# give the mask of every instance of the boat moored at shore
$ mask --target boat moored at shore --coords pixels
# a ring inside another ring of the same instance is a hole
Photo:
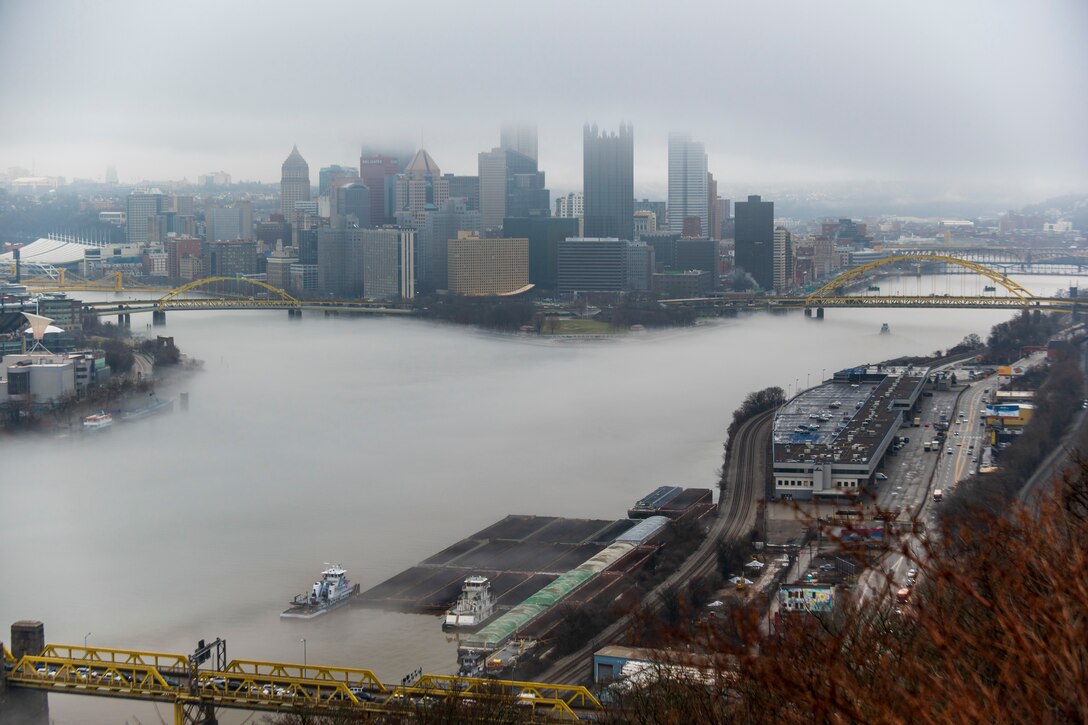
[[[82,422],[84,431],[91,432],[96,432],[108,429],[112,426],[114,422],[112,414],[101,410],[99,413],[85,417]]]

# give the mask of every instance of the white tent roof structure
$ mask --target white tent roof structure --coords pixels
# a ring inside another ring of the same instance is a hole
[[[27,263],[61,265],[77,263],[83,261],[88,246],[76,243],[44,238],[40,238],[20,248],[20,260]],[[14,252],[0,254],[0,263],[14,263]]]

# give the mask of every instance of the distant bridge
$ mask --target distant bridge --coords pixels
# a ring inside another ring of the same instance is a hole
[[[1036,296],[1005,273],[974,261],[932,253],[906,253],[871,261],[839,274],[806,296],[771,296],[755,294],[737,293],[714,297],[664,300],[664,304],[714,308],[792,310],[804,309],[808,315],[815,311],[821,316],[823,308],[924,308],[1041,309],[1059,311],[1071,311],[1084,308],[1088,303],[1068,298]],[[961,268],[968,272],[980,275],[1009,292],[1008,296],[986,295],[901,295],[855,296],[843,294],[846,289],[866,279],[874,270],[887,265],[912,262],[939,263]]]

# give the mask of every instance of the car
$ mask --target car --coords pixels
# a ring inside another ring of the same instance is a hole
[[[923,426],[924,427],[928,428],[929,427],[929,423],[927,422],[928,423],[924,423]]]
[[[952,447],[948,447],[946,453],[950,455],[953,454],[954,451]]]
[[[883,481],[888,480],[888,476],[885,474],[881,472],[877,472],[875,475],[875,479]]]
[[[958,431],[953,433],[954,437],[959,437],[960,433]]]
[[[349,688],[349,690],[359,701],[374,701],[375,697],[364,688],[359,686],[354,686]]]
[[[913,577],[911,577],[906,580],[906,585],[907,587],[911,587],[915,586],[917,580]]]
[[[836,569],[835,565],[828,563],[819,565],[819,571],[833,571]]]

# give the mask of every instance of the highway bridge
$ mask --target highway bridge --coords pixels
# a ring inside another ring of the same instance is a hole
[[[967,308],[990,309],[1037,309],[1069,312],[1084,307],[1085,303],[1067,297],[1038,297],[1005,273],[974,261],[937,254],[904,253],[871,261],[841,273],[806,295],[773,296],[750,293],[730,294],[712,297],[663,300],[664,304],[689,306],[699,308],[773,310],[802,309],[821,318],[825,308]],[[879,268],[920,262],[939,264],[981,276],[993,283],[993,294],[971,295],[932,294],[928,295],[852,295],[847,292],[865,283]],[[999,286],[1008,293],[1000,296],[996,293]]]
[[[976,261],[937,253],[942,250],[912,250],[868,262],[841,273],[807,295],[767,295],[752,293],[728,293],[709,297],[664,300],[663,304],[688,306],[707,311],[736,310],[782,310],[801,309],[822,318],[824,308],[946,308],[1076,310],[1078,302],[1068,297],[1037,297],[1006,273]],[[235,277],[214,277],[196,280],[158,295],[133,300],[84,303],[85,313],[101,316],[118,316],[123,325],[129,322],[131,314],[152,312],[154,324],[164,324],[166,311],[211,310],[285,309],[291,317],[301,316],[303,310],[343,313],[412,314],[412,304],[358,300],[303,300],[260,280]],[[984,294],[970,295],[931,294],[927,295],[895,295],[850,293],[884,267],[901,266],[905,264],[939,265],[944,269],[957,269],[983,277],[993,283]],[[48,289],[88,289],[126,291],[121,274],[116,272],[111,285],[52,287]],[[208,288],[233,286],[234,295],[208,294]],[[163,291],[144,287],[149,294]],[[1008,294],[997,295],[999,286]],[[241,288],[253,294],[237,294]],[[64,283],[63,273],[57,282]]]
[[[226,660],[224,640],[205,645],[202,641],[193,655],[70,645],[46,644],[33,654],[3,649],[4,670],[0,683],[15,689],[10,695],[27,700],[29,690],[172,704],[175,725],[215,723],[215,708],[277,713],[352,713],[372,717],[387,714],[403,716],[424,708],[466,721],[506,706],[541,720],[577,721],[582,715],[602,711],[602,705],[585,687],[492,679],[464,678],[415,672],[397,685],[382,683],[372,670],[343,667],[248,660]],[[13,627],[13,642],[19,638],[17,628],[45,630],[39,622],[17,622]],[[211,669],[199,666],[209,660],[215,661]],[[27,701],[14,704],[26,710]],[[47,722],[45,712],[40,713],[41,723]]]

